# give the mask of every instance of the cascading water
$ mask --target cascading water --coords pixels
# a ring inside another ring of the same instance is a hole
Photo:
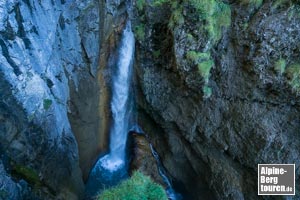
[[[181,200],[182,198],[181,194],[177,193],[173,188],[171,183],[167,176],[164,168],[161,163],[158,153],[155,150],[152,144],[150,142],[150,147],[152,154],[156,161],[158,170],[159,173],[167,187],[166,190],[167,195],[169,200]]]
[[[99,159],[92,170],[89,177],[86,188],[86,193],[87,197],[93,197],[104,188],[117,184],[121,180],[127,177],[126,144],[128,131],[129,133],[132,106],[130,95],[132,67],[132,63],[134,52],[134,46],[135,42],[133,33],[131,29],[131,23],[127,22],[126,26],[123,32],[118,54],[118,60],[116,63],[116,68],[112,78],[112,99],[111,103],[112,119],[112,123],[110,135],[110,140],[109,153]]]
[[[100,158],[96,163],[90,174],[86,187],[86,199],[92,199],[105,188],[112,186],[116,184],[128,176],[127,171],[126,147],[127,137],[131,125],[130,122],[132,117],[133,117],[131,113],[133,104],[130,95],[132,67],[132,63],[134,52],[134,36],[131,27],[131,23],[127,22],[126,26],[123,32],[118,54],[118,60],[116,63],[116,68],[112,78],[112,99],[111,103],[112,119],[112,124],[110,134],[110,138],[109,153]],[[171,183],[167,177],[158,155],[150,143],[150,147],[153,155],[156,160],[159,173],[167,186],[166,191],[170,200],[177,200],[181,199],[181,195],[175,192],[172,187]],[[139,127],[137,125],[131,127],[137,132],[141,132]]]
[[[118,68],[116,73],[113,79],[112,96],[111,108],[113,116],[112,121],[113,119],[112,126],[110,136],[110,153],[101,159],[101,165],[105,168],[111,171],[114,171],[121,167],[125,165],[125,153],[127,137],[127,134],[129,130],[130,112],[133,109],[130,107],[129,96],[129,91],[131,83],[131,72],[132,60],[134,52],[134,36],[131,30],[131,26],[130,22],[128,22],[124,31],[121,43],[121,47],[119,53],[119,60],[117,64]]]

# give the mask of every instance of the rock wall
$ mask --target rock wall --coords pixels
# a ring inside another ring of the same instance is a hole
[[[211,0],[210,4],[204,5],[205,1],[133,0],[133,13],[128,15],[125,1],[95,1],[12,0],[0,2],[0,193],[0,199],[73,199],[82,198],[83,184],[98,156],[107,150],[110,117],[110,74],[115,64],[114,53],[126,20],[131,17],[137,40],[135,63],[139,124],[148,135],[173,180],[184,185],[183,193],[190,199],[261,199],[269,197],[257,197],[256,184],[257,163],[291,163],[300,164],[298,131],[300,127],[299,119],[300,67],[300,21],[298,1],[231,1]],[[151,172],[150,161],[145,160],[144,172]],[[296,178],[300,173],[297,166]],[[144,167],[138,163],[136,168]]]
[[[106,152],[109,138],[110,112],[110,95],[111,73],[115,64],[114,55],[117,46],[128,15],[125,1],[106,1],[102,0],[76,1],[50,1],[31,0],[23,1],[16,0],[0,2],[0,122],[0,132],[1,166],[0,199],[8,197],[15,199],[75,199],[83,197],[84,189],[84,182],[88,177],[91,168],[101,154]]]
[[[151,177],[155,182],[160,184],[161,185],[165,188],[167,187],[159,173],[158,169],[157,162],[152,154],[152,152],[149,141],[148,142],[147,136],[139,133],[131,132],[130,133],[128,137],[129,137],[129,143],[132,143],[129,147],[132,152],[130,152],[131,154],[132,159],[130,161],[130,174],[133,174],[134,171],[139,171],[146,175]]]
[[[27,191],[33,197],[45,199],[76,199],[82,197],[84,187],[79,162],[78,146],[81,151],[84,141],[78,135],[89,138],[95,134],[94,127],[98,125],[94,110],[98,103],[98,98],[96,94],[99,89],[96,79],[99,59],[99,1],[43,1],[33,0],[21,1],[15,0],[13,1],[1,1],[0,6],[0,95],[0,138],[1,156],[6,157],[0,172],[5,174],[0,184],[2,198],[21,199],[27,197],[22,194],[22,190]],[[90,151],[95,151],[98,142],[93,138],[94,143],[88,144],[91,148],[80,152],[80,163],[83,168],[85,161],[89,166],[96,155],[90,156]],[[73,131],[68,118],[68,113],[71,120]],[[91,101],[85,101],[90,94]],[[77,127],[81,124],[85,124],[81,129]],[[73,132],[78,139],[78,145],[73,134]],[[85,156],[86,150],[89,155]]]
[[[133,19],[138,40],[136,54],[136,66],[139,90],[138,92],[139,122],[145,132],[151,136],[152,142],[161,156],[164,164],[174,178],[184,183],[192,199],[210,198],[215,199],[272,199],[272,197],[257,197],[257,163],[294,163],[299,166],[300,160],[298,150],[300,145],[298,131],[300,127],[299,120],[299,61],[300,57],[299,46],[299,2],[295,1],[232,1],[216,1],[203,9],[201,2],[191,1],[134,1],[135,8]],[[299,177],[299,167],[296,166],[296,177]]]

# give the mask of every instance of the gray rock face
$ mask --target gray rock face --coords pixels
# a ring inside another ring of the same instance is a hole
[[[300,35],[299,4],[282,0],[280,5],[268,0],[259,6],[230,1],[231,26],[222,28],[222,37],[213,43],[204,27],[206,21],[195,20],[195,9],[191,6],[180,7],[184,23],[170,24],[170,18],[174,19],[174,8],[167,4],[156,7],[150,6],[147,0],[141,10],[133,0],[134,7],[132,19],[137,38],[136,65],[139,123],[151,139],[170,175],[185,186],[190,199],[257,199],[256,177],[257,163],[291,163],[300,164],[299,149],[299,81]],[[110,113],[109,107],[110,93],[109,66],[113,65],[111,52],[115,49],[127,18],[125,1],[95,1],[12,0],[0,2],[0,193],[0,199],[79,199],[83,192],[83,177],[87,178],[90,169],[100,152],[104,150],[107,143]],[[189,60],[187,55],[188,51],[206,52],[201,56],[210,58],[214,63],[207,81],[199,72],[197,65]],[[212,89],[212,95],[204,98],[204,84]],[[296,170],[296,178],[300,173],[299,166]]]
[[[99,47],[99,6],[97,1],[43,1],[33,0],[21,1],[0,1],[0,119],[0,140],[1,153],[8,157],[8,166],[10,175],[3,175],[1,188],[5,193],[12,194],[11,199],[22,199],[22,194],[15,179],[10,179],[9,176],[13,176],[19,180],[23,179],[31,185],[40,188],[44,188],[38,196],[58,199],[75,199],[81,196],[83,191],[83,183],[79,164],[78,147],[70,125],[68,117],[70,94],[78,91],[82,79],[86,78],[91,80],[96,73],[98,65]]]
[[[0,166],[0,199],[6,199],[9,197],[12,199],[20,199],[20,189],[18,186],[18,184],[13,181],[7,174],[1,161]]]
[[[146,132],[151,135],[152,142],[162,157],[163,163],[173,177],[184,183],[192,199],[208,198],[205,191],[209,191],[212,199],[268,199],[268,197],[257,197],[257,163],[294,163],[299,166],[300,162],[299,151],[299,95],[293,81],[299,73],[289,75],[290,71],[298,67],[292,67],[299,62],[299,15],[294,13],[299,9],[299,5],[286,2],[276,6],[274,2],[267,2],[256,8],[252,5],[236,3],[231,3],[231,26],[222,30],[222,38],[209,51],[215,64],[210,73],[208,86],[212,88],[212,96],[204,99],[202,89],[204,81],[196,66],[190,63],[186,55],[188,51],[203,51],[209,46],[205,37],[205,31],[203,21],[192,21],[195,13],[192,6],[184,6],[183,11],[184,24],[176,25],[172,28],[168,23],[173,9],[166,4],[155,9],[148,4],[142,9],[135,9],[135,24],[138,28],[143,23],[145,38],[140,40],[137,46],[136,65],[138,81],[140,87],[138,99],[139,107],[139,123]],[[282,58],[286,63],[285,70],[281,74],[276,71],[276,62]],[[296,171],[296,177],[299,177],[299,167]],[[155,53],[160,49],[160,55]]]
[[[0,164],[0,199],[3,200],[10,199],[12,200],[17,199],[15,200],[22,199],[30,199],[35,200],[33,199],[38,199],[38,197],[34,195],[30,187],[26,181],[22,180],[21,180],[17,182],[10,177],[8,173],[6,171],[4,166],[2,162]]]

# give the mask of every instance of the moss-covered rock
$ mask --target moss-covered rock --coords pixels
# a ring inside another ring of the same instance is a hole
[[[278,74],[282,75],[285,71],[286,67],[286,61],[283,59],[279,59],[279,60],[275,62],[274,68]]]
[[[16,174],[28,182],[36,186],[41,186],[42,183],[41,182],[38,173],[33,169],[29,167],[24,166],[16,164],[15,166],[14,164],[14,170]]]

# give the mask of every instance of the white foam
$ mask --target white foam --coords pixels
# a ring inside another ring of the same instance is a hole
[[[124,162],[123,160],[118,158],[119,157],[113,158],[112,158],[110,154],[108,154],[106,155],[99,160],[100,162],[101,167],[102,167],[107,170],[112,172],[117,170],[123,167],[125,163]]]
[[[132,60],[134,52],[134,36],[131,30],[131,26],[130,22],[128,22],[124,31],[123,32],[123,36],[121,42],[121,46],[119,50],[119,56],[118,61],[116,66],[117,68],[115,76],[113,77],[112,94],[112,99],[111,106],[113,117],[111,132],[110,145],[110,151],[111,157],[115,158],[114,163],[119,162],[118,160],[125,160],[125,152],[128,129],[129,117],[127,113],[128,111],[129,90],[131,83],[131,74]]]

